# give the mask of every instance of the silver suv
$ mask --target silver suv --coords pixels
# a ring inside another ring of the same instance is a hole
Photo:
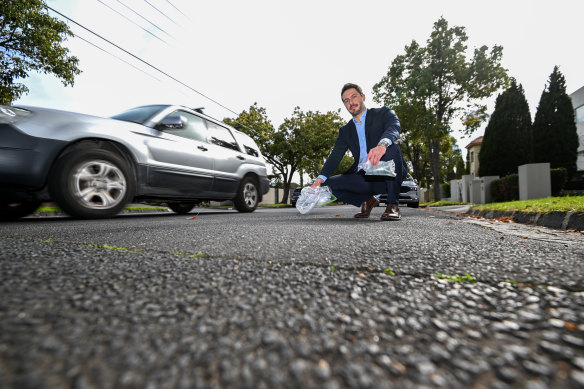
[[[244,212],[253,212],[269,188],[265,162],[256,144],[249,136],[203,114],[202,110],[170,105],[151,105],[132,109],[110,118],[104,118],[69,112],[35,107],[0,106],[0,220],[10,220],[25,216],[35,210],[41,202],[54,201],[68,214],[77,218],[105,218],[118,214],[129,202],[143,202],[151,204],[164,204],[177,213],[188,213],[198,202],[210,200],[232,200],[237,210]]]

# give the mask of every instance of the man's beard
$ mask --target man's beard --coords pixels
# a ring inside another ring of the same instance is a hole
[[[363,111],[364,110],[362,105],[359,105],[357,108],[357,110],[352,112],[350,110],[350,112],[353,117],[357,117],[361,115]]]

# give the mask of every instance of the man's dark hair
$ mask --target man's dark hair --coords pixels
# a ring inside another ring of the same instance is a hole
[[[341,93],[341,98],[342,96],[346,90],[353,88],[357,90],[360,95],[363,95],[361,88],[357,85],[352,83],[346,83],[343,87]]]

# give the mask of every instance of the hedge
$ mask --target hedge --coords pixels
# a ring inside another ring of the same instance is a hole
[[[491,196],[494,202],[502,202],[519,200],[519,193],[518,174],[512,174],[491,182]],[[566,185],[568,176],[567,169],[563,168],[550,169],[551,186],[552,196],[559,196]]]

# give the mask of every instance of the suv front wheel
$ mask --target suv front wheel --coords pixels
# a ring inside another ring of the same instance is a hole
[[[235,207],[239,212],[245,212],[243,213],[253,212],[257,208],[259,201],[259,195],[258,186],[256,181],[250,177],[246,177],[242,182],[235,198],[233,199]]]
[[[132,170],[124,160],[114,152],[105,149],[94,148],[90,149],[77,149],[66,154],[56,162],[49,184],[49,190],[52,197],[65,212],[74,217],[84,219],[106,218],[118,214],[133,197],[135,188]]]

